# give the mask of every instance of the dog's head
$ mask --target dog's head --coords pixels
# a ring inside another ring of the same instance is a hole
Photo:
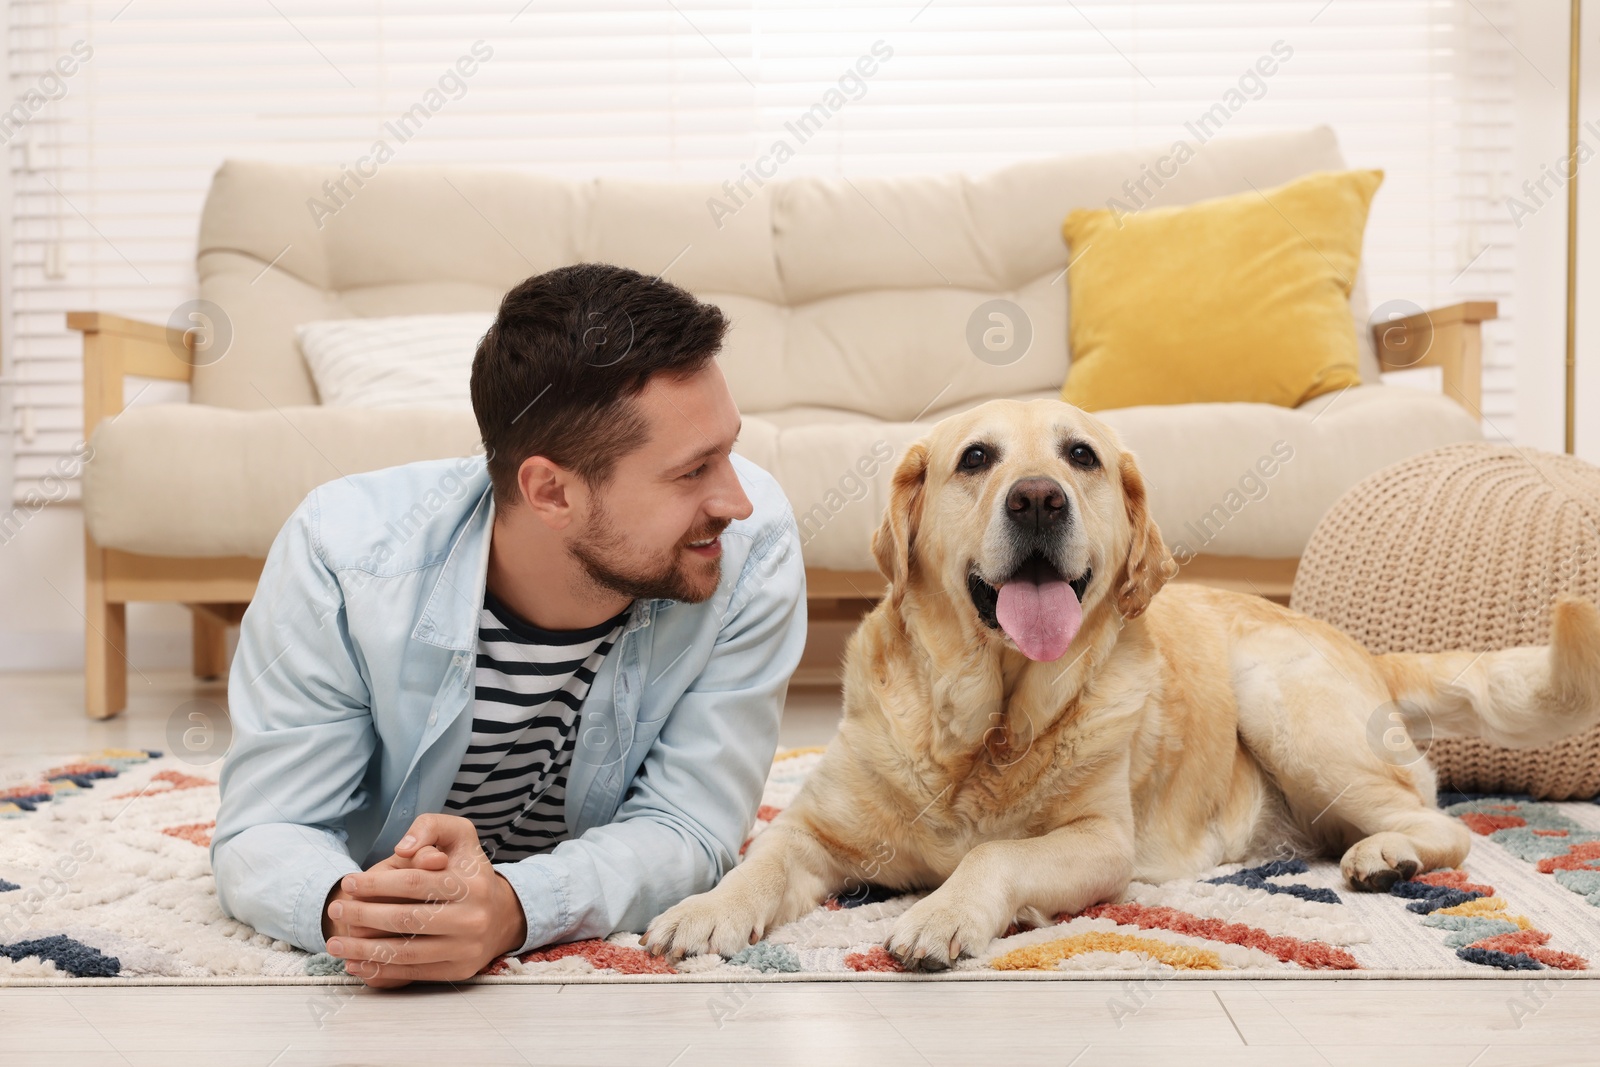
[[[1175,568],[1146,506],[1145,488],[1136,464],[1109,427],[1079,409],[1060,402],[996,400],[940,422],[927,437],[911,446],[895,471],[889,506],[871,544],[878,564],[890,582],[890,601],[898,607],[907,596],[944,596],[982,639],[1004,641],[1033,660],[1052,661],[1064,655],[1084,620],[1108,602],[1126,619],[1140,615]]]

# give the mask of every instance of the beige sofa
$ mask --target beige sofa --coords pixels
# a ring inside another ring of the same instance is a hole
[[[1069,209],[1103,205],[1160,152],[1129,152],[1028,161],[980,176],[775,179],[735,200],[719,185],[603,179],[579,182],[505,171],[391,167],[360,183],[345,177],[336,214],[317,221],[308,202],[330,203],[334,169],[233,161],[218,169],[204,209],[197,258],[201,297],[223,310],[233,337],[224,357],[195,367],[177,331],[86,311],[68,317],[84,333],[86,430],[95,449],[82,486],[88,539],[88,713],[102,718],[125,704],[124,603],[165,599],[195,606],[195,672],[223,672],[223,627],[240,617],[274,533],[311,487],[344,474],[478,448],[470,410],[324,408],[296,344],[294,326],[317,319],[490,309],[517,280],[562,264],[598,259],[661,274],[721,306],[735,320],[721,362],[746,418],[739,450],[774,473],[788,492],[803,531],[814,617],[846,617],[881,589],[867,546],[884,501],[893,457],[938,418],[993,397],[1054,397],[1068,368],[1066,250],[1058,228]],[[1428,362],[1443,366],[1452,399],[1379,383],[1380,357],[1409,363],[1417,331],[1372,339],[1364,286],[1358,277],[1350,312],[1362,349],[1363,385],[1294,410],[1246,403],[1133,408],[1103,414],[1141,458],[1155,514],[1169,540],[1195,554],[1182,575],[1286,597],[1295,562],[1322,512],[1349,486],[1386,464],[1439,445],[1479,437],[1477,321],[1493,315],[1493,304],[1460,305],[1435,314]],[[1333,132],[1317,129],[1208,143],[1162,190],[1163,205],[1270,186],[1309,171],[1344,167]],[[1033,339],[1021,359],[979,359],[967,336],[976,309],[999,297],[1023,308]],[[190,380],[191,403],[123,406],[125,376]]]

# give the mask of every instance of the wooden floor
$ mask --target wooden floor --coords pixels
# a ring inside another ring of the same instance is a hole
[[[992,982],[953,984],[820,983],[783,985],[414,987],[391,992],[321,987],[0,989],[0,1066],[75,1064],[297,1067],[301,1065],[618,1065],[622,1067],[687,1067],[700,1064],[913,1065],[1041,1063],[1061,1067],[1162,1064],[1363,1067],[1392,1062],[1414,1067],[1600,1066],[1600,981],[1349,981]],[[82,680],[72,675],[0,675],[0,754],[61,753],[108,746],[165,748],[168,722],[188,700],[226,701],[222,684],[201,685],[174,671],[130,675],[130,710],[109,722],[89,722],[82,712]],[[823,743],[837,719],[837,695],[824,689],[792,692],[781,740],[787,746]]]

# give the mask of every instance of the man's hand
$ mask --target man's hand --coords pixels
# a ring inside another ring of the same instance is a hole
[[[348,874],[330,895],[323,924],[330,955],[346,959],[346,970],[375,988],[390,988],[415,980],[453,981],[471,977],[493,960],[520,947],[526,938],[526,922],[520,901],[510,884],[494,869],[479,845],[475,825],[463,817],[431,813],[418,816],[396,848],[394,856],[359,874]]]
[[[326,942],[334,937],[379,938],[394,936],[391,931],[352,924],[345,918],[344,902],[358,899],[346,889],[342,878],[331,889],[325,901],[322,919],[322,932]],[[447,865],[447,856],[430,846],[412,857],[410,862],[393,854],[369,868],[369,872],[419,867],[430,870],[443,871]],[[409,984],[407,980],[370,978],[365,981],[369,987],[381,989],[395,988]],[[384,903],[409,903],[405,898],[382,898]],[[347,971],[356,976],[352,965],[347,965]],[[338,908],[332,907],[336,901],[341,903]]]

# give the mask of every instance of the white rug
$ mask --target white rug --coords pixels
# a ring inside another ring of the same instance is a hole
[[[893,922],[918,896],[874,891],[859,900],[832,901],[732,958],[696,957],[672,966],[641,951],[636,933],[554,947],[498,961],[470,982],[506,983],[1049,979],[1142,977],[1147,980],[1205,978],[1502,977],[1594,977],[1600,956],[1600,806],[1477,799],[1450,809],[1475,829],[1474,849],[1463,871],[1435,872],[1381,895],[1348,891],[1333,862],[1292,860],[1253,868],[1221,867],[1199,880],[1132,886],[1122,903],[1095,907],[1046,927],[1009,933],[944,975],[904,975],[882,948]],[[111,750],[69,760],[40,758],[19,770],[14,760],[0,790],[0,986],[66,984],[355,984],[336,959],[303,952],[223,916],[216,899],[207,850],[218,801],[214,770],[143,752]],[[753,834],[760,832],[789,801],[820,755],[815,749],[779,754]]]

